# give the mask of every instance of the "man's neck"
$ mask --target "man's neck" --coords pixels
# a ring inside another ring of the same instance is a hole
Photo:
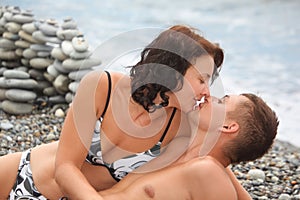
[[[225,156],[224,154],[217,152],[210,152],[208,155],[208,157],[210,157],[217,161],[219,163],[225,168],[229,165],[231,164],[230,159]]]
[[[213,158],[217,161],[225,168],[231,163],[229,158],[223,154],[222,150],[221,145],[217,143],[212,147],[210,151],[204,154],[202,153],[203,154],[199,153],[203,150],[201,148],[203,144],[203,142],[205,138],[204,136],[207,134],[213,134],[211,133],[202,133],[200,130],[192,143],[185,153],[175,162],[178,163],[183,163],[193,159],[199,157],[209,156]]]

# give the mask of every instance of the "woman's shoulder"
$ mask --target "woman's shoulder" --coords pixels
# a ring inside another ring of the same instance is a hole
[[[89,84],[98,83],[98,85],[101,84],[99,85],[107,84],[109,80],[108,77],[109,75],[110,77],[110,79],[113,85],[120,80],[125,78],[130,80],[129,76],[119,72],[111,72],[100,70],[93,70],[85,75],[81,80],[80,82],[83,84]]]

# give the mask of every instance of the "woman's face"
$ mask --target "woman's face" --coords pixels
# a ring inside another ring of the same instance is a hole
[[[193,66],[190,66],[187,70],[185,75],[184,76],[184,81],[182,89],[174,93],[176,96],[179,103],[179,107],[183,112],[187,113],[193,110],[195,103],[196,105],[196,100],[201,100],[203,96],[204,97],[208,97],[210,96],[209,87],[209,81],[212,75],[214,67],[214,61],[212,57],[208,55],[204,55],[202,56],[197,58],[193,64]]]

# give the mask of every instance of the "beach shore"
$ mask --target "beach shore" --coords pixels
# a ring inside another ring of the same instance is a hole
[[[282,200],[289,199],[300,199],[300,148],[294,146],[287,142],[276,140],[270,151],[261,158],[252,162],[236,164],[231,167],[233,171],[242,184],[254,199],[278,199]],[[18,116],[10,115],[0,111],[0,156],[1,156],[18,151],[22,151],[44,143],[47,143],[58,140],[63,123],[65,114],[67,110],[68,106],[63,104],[50,107],[45,107],[40,109],[36,109],[29,115],[22,115]]]

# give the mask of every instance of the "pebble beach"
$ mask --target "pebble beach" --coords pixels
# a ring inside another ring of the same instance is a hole
[[[237,164],[232,166],[233,171],[242,184],[254,199],[260,200],[265,199],[294,200],[300,199],[300,148],[294,146],[289,143],[280,140],[276,140],[271,150],[261,158],[251,162]],[[27,115],[18,115],[18,116],[7,114],[0,110],[0,156],[19,151],[23,151],[38,145],[55,141],[59,139],[60,132],[64,121],[65,114],[68,108],[68,104],[58,104],[53,106],[41,107],[36,106],[32,113]]]
[[[0,43],[0,100],[6,102],[0,105],[0,156],[28,149],[41,144],[58,141],[68,106],[75,94],[79,79],[95,66],[99,65],[102,61],[91,57],[91,49],[85,38],[92,42],[94,46],[99,42],[118,33],[142,27],[160,26],[176,22],[186,22],[202,30],[212,39],[220,42],[226,51],[226,62],[222,74],[224,83],[231,88],[225,88],[227,92],[244,91],[246,87],[252,92],[265,94],[264,98],[279,113],[281,124],[277,139],[268,153],[261,158],[251,162],[237,164],[232,166],[233,171],[242,184],[254,199],[300,200],[300,152],[298,131],[299,107],[294,103],[300,99],[299,86],[300,82],[292,79],[293,75],[298,78],[299,68],[298,54],[299,50],[299,29],[295,20],[299,17],[299,5],[297,1],[291,0],[283,4],[279,1],[253,1],[247,3],[233,0],[228,2],[219,0],[213,3],[193,1],[185,5],[174,2],[173,12],[168,12],[165,8],[173,9],[167,0],[163,0],[154,5],[146,4],[119,3],[122,7],[117,14],[111,11],[116,2],[104,1],[82,5],[80,1],[76,2],[76,12],[69,7],[71,1],[63,0],[60,4],[54,5],[45,13],[41,2],[35,2],[31,6],[28,2],[14,1],[19,7],[3,7],[0,19],[0,30],[1,34]],[[187,8],[185,14],[175,15],[176,19],[172,19],[173,13],[178,11],[178,7]],[[82,69],[81,61],[88,59],[88,69]],[[282,91],[282,95],[290,98],[272,98],[278,95],[278,90]],[[7,81],[13,79],[17,81],[14,86],[7,85]],[[63,4],[68,5],[68,9],[63,9],[61,13],[57,12]],[[76,16],[76,20],[65,15],[69,11],[70,16]],[[13,56],[4,53],[14,51]],[[148,14],[149,7],[155,11]],[[82,6],[82,15],[77,9]],[[99,12],[99,7],[108,12]],[[138,10],[136,16],[131,9]],[[27,21],[20,22],[20,16]],[[44,95],[49,97],[47,101],[43,99]],[[84,45],[72,45],[77,42]],[[27,7],[34,11],[26,11]],[[52,19],[60,16],[60,20]],[[283,56],[287,51],[289,56]],[[92,20],[93,25],[87,23]],[[98,29],[105,26],[105,30]],[[77,30],[77,21],[80,28]],[[86,14],[89,9],[90,16]],[[17,14],[18,19],[13,18]],[[38,16],[44,16],[43,20]],[[240,47],[243,43],[242,52]],[[172,17],[167,14],[172,13]],[[277,41],[286,41],[282,43]]]

